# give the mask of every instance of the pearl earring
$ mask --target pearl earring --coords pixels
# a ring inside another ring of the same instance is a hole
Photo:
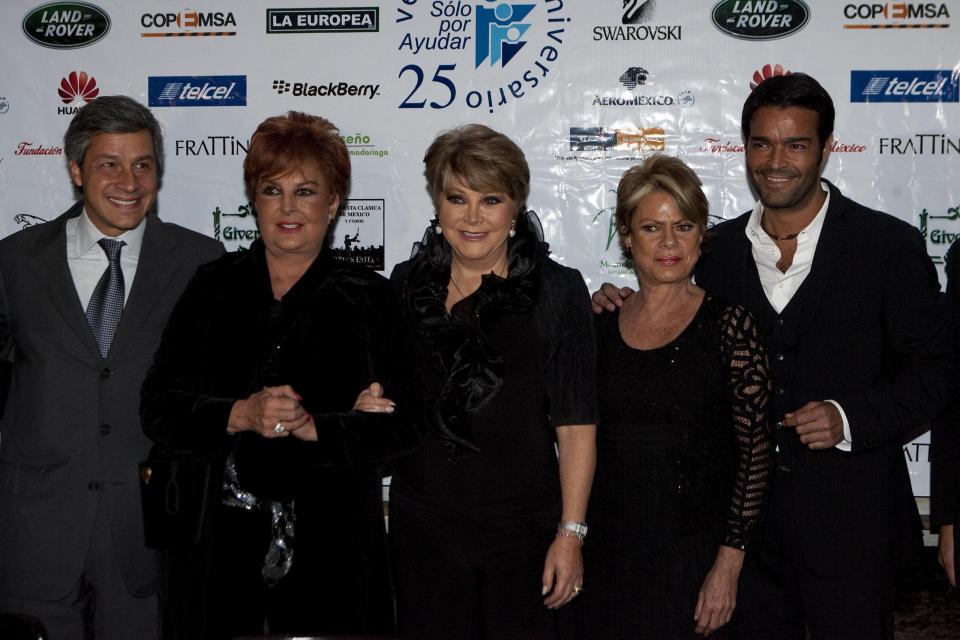
[[[442,230],[440,225],[439,223],[434,226],[434,230],[437,235],[441,235],[442,234]]]
[[[510,230],[509,231],[508,236],[511,238],[515,237],[516,233],[516,228],[517,220],[515,217],[512,221]]]

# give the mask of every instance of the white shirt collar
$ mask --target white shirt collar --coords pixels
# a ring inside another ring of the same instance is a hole
[[[86,206],[81,214],[78,218],[76,232],[76,247],[78,256],[83,255],[95,247],[100,239],[107,237],[113,239],[122,240],[126,243],[122,253],[128,257],[138,258],[142,245],[146,224],[146,216],[136,228],[127,231],[117,236],[107,236],[94,225],[88,215]]]
[[[824,202],[816,215],[806,227],[800,231],[797,237],[798,244],[810,241],[816,242],[819,238],[830,201],[830,191],[827,183],[821,180],[820,185],[826,196]],[[763,204],[758,200],[746,226],[746,234],[753,244],[768,245],[774,244],[773,240],[763,229],[761,223],[763,212]]]

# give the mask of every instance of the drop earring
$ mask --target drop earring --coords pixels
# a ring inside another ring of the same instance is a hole
[[[442,229],[440,225],[439,220],[437,220],[435,225],[434,226],[434,231],[437,235],[441,235],[442,233]]]
[[[513,218],[510,229],[508,235],[511,238],[515,237],[516,233],[517,218]]]

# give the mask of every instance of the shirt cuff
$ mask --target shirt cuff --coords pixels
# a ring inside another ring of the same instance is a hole
[[[843,428],[843,439],[835,445],[835,448],[849,453],[852,449],[852,436],[848,419],[842,407],[834,400],[824,400],[836,407],[841,416]]]

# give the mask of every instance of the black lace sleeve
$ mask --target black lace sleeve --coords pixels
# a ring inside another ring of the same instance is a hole
[[[737,470],[727,520],[723,544],[740,549],[748,547],[753,528],[759,517],[769,484],[772,464],[773,447],[768,416],[768,399],[771,388],[769,361],[755,319],[740,305],[729,305],[721,316],[721,343],[724,360],[729,366],[729,392],[738,453]]]

